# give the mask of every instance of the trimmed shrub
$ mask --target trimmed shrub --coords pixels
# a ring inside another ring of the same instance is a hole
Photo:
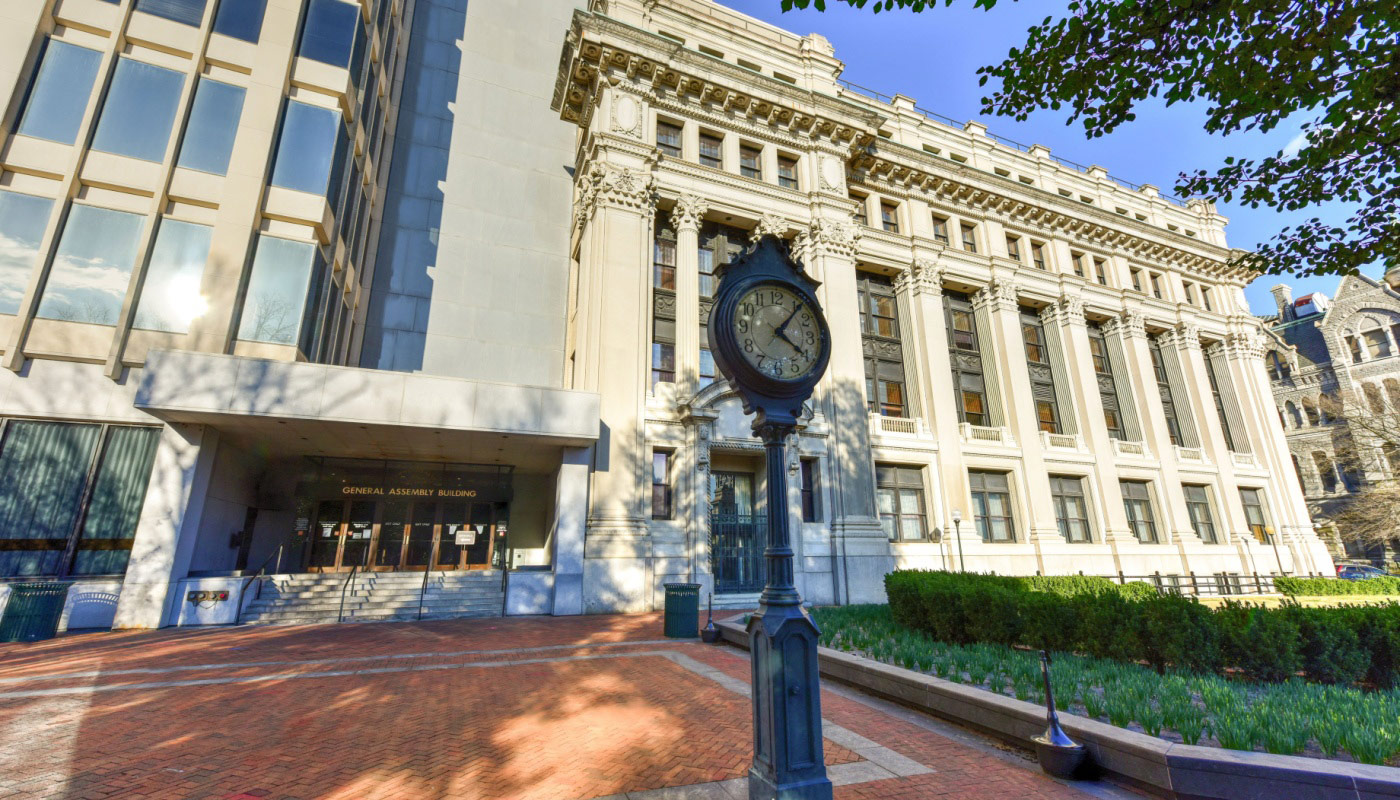
[[[1274,582],[1280,593],[1291,596],[1382,595],[1400,595],[1400,577],[1387,576],[1355,581],[1335,578],[1304,578],[1285,576],[1277,576]]]
[[[1361,679],[1367,672],[1371,661],[1369,654],[1364,649],[1351,619],[1343,619],[1344,624],[1339,624],[1317,609],[1307,609],[1293,605],[1288,608],[1297,625],[1301,639],[1302,670],[1309,681],[1330,684],[1350,685]]]
[[[1211,612],[1192,598],[1168,595],[1137,602],[1139,633],[1142,657],[1161,674],[1169,666],[1201,672],[1213,672],[1219,669],[1221,663],[1218,631],[1211,617]]]

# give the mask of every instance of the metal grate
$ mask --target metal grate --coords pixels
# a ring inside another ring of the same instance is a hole
[[[766,579],[764,556],[766,545],[766,519],[755,515],[717,514],[711,514],[710,526],[711,564],[717,594],[751,593],[761,591]]]

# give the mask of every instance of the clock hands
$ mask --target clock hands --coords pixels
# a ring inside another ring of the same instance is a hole
[[[775,329],[775,336],[781,337],[790,345],[800,352],[801,349],[799,345],[786,335],[786,330],[787,326],[802,308],[802,303],[798,303],[794,308],[790,315]]]

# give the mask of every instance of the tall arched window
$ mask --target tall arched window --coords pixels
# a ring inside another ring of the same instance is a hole
[[[1312,455],[1324,491],[1328,493],[1336,492],[1338,483],[1338,477],[1330,459],[1323,453],[1315,450]]]
[[[1309,426],[1317,426],[1320,420],[1316,404],[1309,398],[1305,397],[1301,400]]]
[[[1294,428],[1301,428],[1303,424],[1302,417],[1297,406],[1291,400],[1286,402],[1285,408]]]

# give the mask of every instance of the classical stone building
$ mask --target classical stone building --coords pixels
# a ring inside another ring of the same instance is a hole
[[[1400,358],[1400,295],[1393,282],[1400,277],[1391,273],[1383,283],[1362,275],[1344,277],[1333,301],[1318,292],[1295,299],[1286,285],[1273,287],[1279,313],[1265,320],[1270,327],[1265,360],[1294,468],[1313,519],[1329,527],[1333,516],[1346,507],[1364,486],[1400,477]],[[1383,557],[1385,548],[1360,546],[1349,541],[1346,530],[1336,530],[1341,539],[1326,537],[1337,548],[1353,556]]]
[[[665,582],[697,580],[729,603],[751,603],[762,578],[764,495],[759,447],[705,349],[703,331],[717,268],[762,234],[782,236],[817,279],[835,338],[833,362],[792,449],[790,496],[803,593],[818,603],[880,599],[882,575],[895,566],[1140,575],[1330,572],[1330,558],[1315,538],[1268,395],[1259,322],[1247,313],[1217,212],[1052,156],[840,81],[841,63],[821,36],[795,36],[705,0],[476,2],[437,0],[8,0],[0,15],[0,578],[43,576],[74,580],[67,625],[85,627],[484,613],[573,613],[656,608]]]

